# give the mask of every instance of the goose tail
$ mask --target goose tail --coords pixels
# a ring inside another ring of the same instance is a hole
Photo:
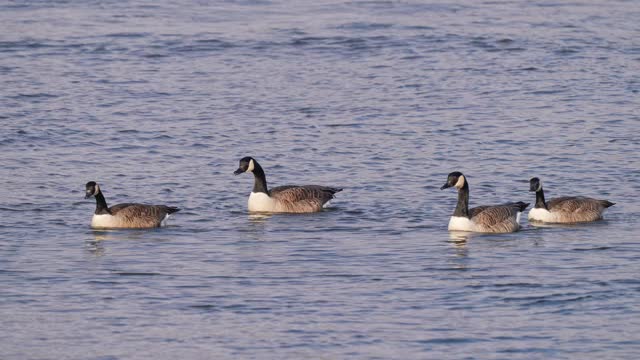
[[[523,212],[530,204],[531,203],[517,202],[514,204],[519,208],[520,212]]]
[[[612,206],[616,204],[614,203],[613,203],[607,200],[602,200],[601,203],[605,208],[611,207]]]
[[[181,210],[180,208],[176,207],[167,207],[167,214],[172,214]]]

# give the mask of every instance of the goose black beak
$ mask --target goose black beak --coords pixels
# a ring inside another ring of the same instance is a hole
[[[93,195],[88,193],[87,193],[84,197],[84,199],[88,199]]]
[[[443,185],[440,189],[441,190],[443,190],[447,188],[452,187],[447,183]]]
[[[244,172],[245,171],[240,168],[236,169],[238,170],[235,170],[233,174],[236,175],[238,175]]]

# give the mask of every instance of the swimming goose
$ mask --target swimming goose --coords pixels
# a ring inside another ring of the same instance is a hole
[[[334,198],[335,193],[342,191],[341,188],[328,187],[316,185],[311,185],[299,186],[291,185],[276,187],[270,190],[267,187],[267,183],[265,174],[259,163],[251,157],[243,157],[239,163],[239,168],[233,173],[236,175],[246,172],[251,172],[254,176],[254,185],[248,201],[248,208],[250,212],[297,213],[302,213],[317,212],[322,210],[325,203]]]
[[[447,182],[441,188],[441,190],[451,187],[458,189],[458,202],[448,226],[449,230],[491,233],[503,233],[514,232],[520,229],[519,222],[521,212],[530,204],[521,202],[508,203],[500,205],[486,206],[480,206],[470,209],[468,208],[469,194],[469,186],[465,176],[459,172],[453,172],[448,175]]]
[[[602,219],[603,211],[615,204],[606,200],[599,200],[591,198],[578,196],[572,197],[561,197],[555,198],[545,201],[544,193],[541,180],[536,177],[530,179],[530,191],[536,192],[536,202],[534,208],[529,211],[528,218],[531,221],[550,223],[572,223],[596,221]]]
[[[164,226],[170,214],[174,213],[180,210],[179,208],[162,205],[147,205],[131,203],[120,204],[108,207],[105,199],[98,184],[93,181],[86,183],[86,191],[85,200],[93,196],[96,200],[96,208],[91,223],[91,228],[151,228]]]

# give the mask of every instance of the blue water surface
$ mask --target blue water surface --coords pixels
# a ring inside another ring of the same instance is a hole
[[[640,241],[638,237],[640,154],[640,2],[634,1],[287,1],[66,1],[0,1],[0,359],[637,359],[640,349]],[[471,186],[471,206],[509,201],[535,201],[527,186],[529,177],[540,176],[549,197],[574,194],[604,198],[616,203],[601,222],[578,226],[533,227],[522,217],[523,230],[515,234],[463,236],[446,231],[456,200],[455,191],[439,191],[449,171],[464,171]],[[251,154],[264,166],[270,185],[321,184],[345,188],[324,213],[252,217],[245,206],[253,182],[249,175],[233,177],[239,158]],[[148,231],[91,231],[89,225],[95,202],[83,199],[86,181],[100,182],[108,202],[161,203],[181,207],[168,228]]]

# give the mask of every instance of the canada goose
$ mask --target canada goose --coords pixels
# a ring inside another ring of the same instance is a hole
[[[324,204],[333,199],[335,193],[342,191],[341,188],[328,187],[316,185],[297,186],[293,185],[281,186],[268,190],[265,173],[259,163],[251,157],[244,157],[239,162],[239,168],[233,173],[236,175],[246,172],[252,172],[254,176],[254,185],[248,201],[248,208],[250,212],[299,213],[317,212],[322,210]]]
[[[455,209],[448,226],[449,230],[467,231],[489,233],[503,233],[514,232],[520,229],[519,222],[521,212],[530,204],[521,202],[508,203],[500,205],[486,206],[480,206],[470,209],[468,208],[469,194],[469,186],[465,176],[459,172],[453,172],[448,175],[447,181],[440,190],[452,187],[458,188],[458,201]]]
[[[534,221],[550,223],[572,223],[596,221],[602,219],[603,211],[615,204],[606,200],[599,200],[591,198],[578,196],[574,197],[561,197],[555,198],[545,201],[544,193],[541,180],[536,177],[530,179],[530,191],[536,192],[536,202],[534,208],[529,211],[528,218],[530,221]]]
[[[164,226],[170,214],[174,213],[180,210],[179,208],[162,205],[147,205],[131,203],[120,204],[108,207],[105,199],[98,184],[93,181],[86,183],[86,191],[85,200],[93,196],[96,198],[96,208],[91,223],[91,228],[150,228]]]

